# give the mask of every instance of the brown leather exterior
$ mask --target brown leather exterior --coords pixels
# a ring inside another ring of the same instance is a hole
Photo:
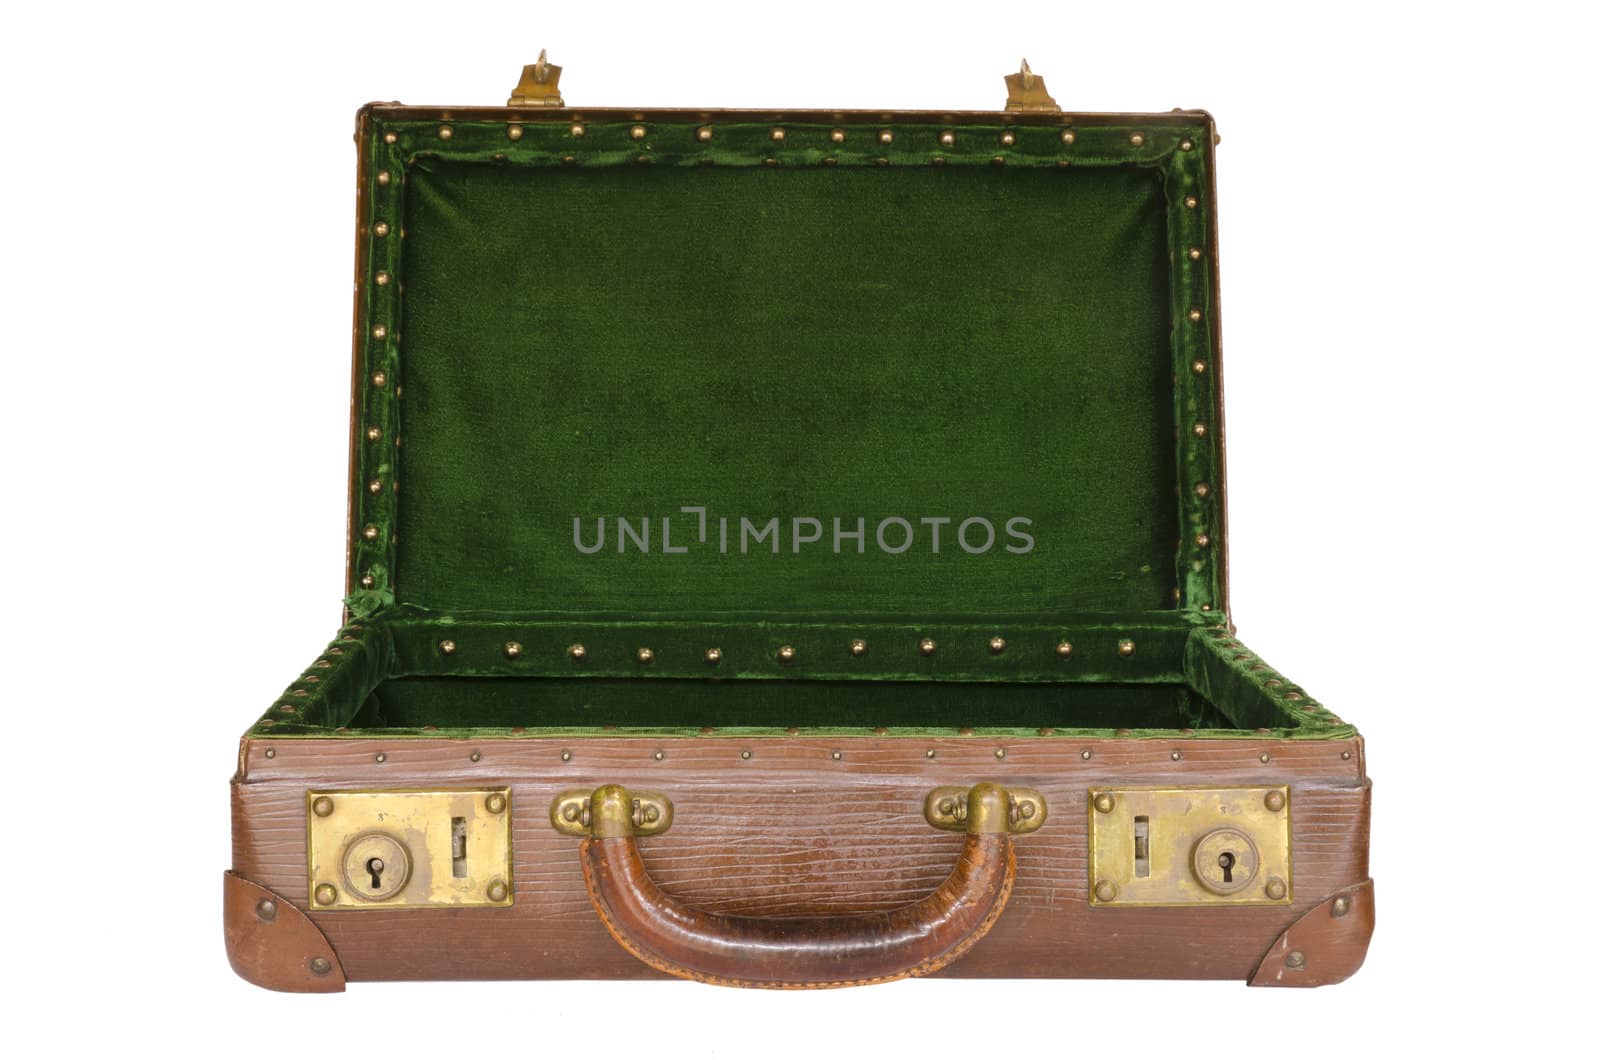
[[[727,916],[691,908],[662,892],[651,880],[633,837],[584,840],[580,854],[590,901],[614,938],[628,951],[652,967],[676,976],[720,985],[774,988],[807,988],[864,985],[929,974],[959,958],[989,931],[1004,909],[1015,880],[1015,857],[1009,835],[970,835],[950,875],[928,897],[896,909],[853,916],[788,918]]]
[[[941,737],[851,736],[548,737],[531,735],[473,740],[340,738],[248,740],[234,792],[233,868],[306,909],[306,790],[510,785],[513,793],[514,905],[500,909],[311,911],[351,980],[651,978],[664,975],[619,947],[591,906],[575,839],[552,829],[546,811],[558,793],[616,783],[669,796],[676,806],[671,831],[638,840],[640,858],[656,886],[689,908],[732,917],[830,917],[882,913],[919,901],[941,885],[961,853],[965,836],[929,828],[921,812],[929,788],[986,781],[1040,790],[1051,810],[1042,829],[1014,840],[1017,879],[1005,913],[965,956],[933,974],[974,977],[1199,978],[1249,980],[1277,938],[1327,898],[1366,880],[1370,798],[1360,740],[1078,738],[1067,734],[1000,741],[979,729],[974,735]],[[1279,785],[1292,786],[1293,904],[1287,907],[1089,908],[1087,789],[1097,785]]]
[[[327,993],[344,991],[346,981],[342,965],[323,933],[304,913],[284,897],[234,872],[224,873],[224,931],[229,962],[237,974],[249,982],[268,989],[288,992]]]
[[[1301,916],[1269,949],[1249,981],[1251,986],[1313,987],[1339,983],[1353,975],[1364,962],[1375,923],[1374,881],[1367,879],[1334,895]]]

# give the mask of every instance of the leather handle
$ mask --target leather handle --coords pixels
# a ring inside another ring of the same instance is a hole
[[[677,976],[720,985],[772,988],[826,988],[877,983],[934,972],[960,957],[986,934],[1003,911],[1015,883],[1015,857],[1009,828],[1011,796],[997,784],[974,785],[967,797],[965,846],[949,877],[927,897],[887,912],[854,916],[783,918],[727,916],[692,908],[663,892],[652,880],[641,859],[633,831],[634,801],[625,789],[610,785],[594,792],[587,815],[590,831],[579,853],[591,903],[609,931],[625,949],[654,968]]]

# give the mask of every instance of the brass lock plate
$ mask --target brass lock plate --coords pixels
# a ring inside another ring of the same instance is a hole
[[[1223,905],[1288,905],[1292,903],[1290,790],[1288,786],[1241,788],[1091,788],[1088,803],[1090,848],[1089,897],[1092,907]]]
[[[341,910],[511,906],[513,902],[510,788],[458,790],[307,791],[308,890],[313,910]]]

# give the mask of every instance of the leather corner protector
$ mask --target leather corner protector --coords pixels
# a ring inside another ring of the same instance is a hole
[[[1271,946],[1248,981],[1250,986],[1287,987],[1314,987],[1339,983],[1353,975],[1363,965],[1375,923],[1374,882],[1370,878],[1337,892],[1301,916]]]
[[[281,896],[229,870],[224,874],[224,930],[229,961],[235,972],[250,983],[270,990],[303,993],[324,993],[343,992],[346,981],[342,965],[323,933],[305,913]]]

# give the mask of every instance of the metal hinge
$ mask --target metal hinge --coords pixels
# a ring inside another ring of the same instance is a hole
[[[1032,72],[1025,57],[1018,72],[1005,77],[1008,95],[1005,107],[1006,111],[1023,111],[1061,113],[1061,109],[1047,91],[1042,77]]]
[[[542,49],[536,64],[524,66],[520,79],[507,102],[508,106],[540,106],[563,107],[564,103],[558,85],[562,68],[548,63],[546,50]]]

